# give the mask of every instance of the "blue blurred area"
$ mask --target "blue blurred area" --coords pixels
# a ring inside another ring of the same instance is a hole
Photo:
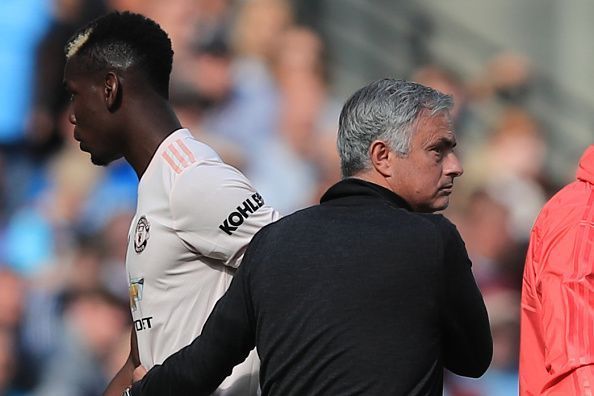
[[[0,94],[0,144],[15,143],[22,139],[26,121],[31,102],[33,83],[35,55],[37,45],[47,29],[51,21],[51,2],[46,0],[3,0],[0,4],[0,63],[0,75],[4,76],[3,81],[3,88]]]
[[[129,213],[134,211],[136,206],[138,178],[134,170],[125,160],[120,160],[110,165],[102,178],[93,189],[80,214],[79,227],[83,233],[93,234],[99,232],[107,226],[111,216],[120,213]]]
[[[51,226],[40,214],[30,208],[24,208],[12,216],[4,235],[4,259],[8,266],[23,276],[28,277],[41,271],[43,266],[49,264],[54,256],[54,237]]]

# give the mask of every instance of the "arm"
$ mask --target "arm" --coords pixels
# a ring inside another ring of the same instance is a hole
[[[106,396],[121,396],[125,389],[131,385],[133,381],[133,374],[135,369],[140,366],[136,337],[136,332],[132,326],[131,330],[130,349],[130,353],[127,360],[109,384],[103,395]]]
[[[162,365],[156,365],[148,372],[142,380],[134,384],[130,393],[134,396],[173,396],[189,394],[196,395],[210,395],[216,388],[231,372],[234,366],[245,360],[250,351],[255,345],[255,320],[246,278],[247,277],[248,255],[246,261],[237,272],[227,292],[217,303],[207,321],[200,336],[193,341],[190,345],[182,349],[165,360]]]
[[[206,162],[186,171],[178,180],[172,191],[170,206],[178,235],[190,250],[222,262],[228,266],[236,268],[240,265],[244,254],[251,239],[262,227],[278,219],[279,215],[275,210],[265,204],[262,198],[241,173],[228,165]]]
[[[544,394],[587,394],[594,380],[594,314],[592,294],[591,290],[594,286],[594,270],[590,247],[592,243],[592,224],[585,223],[580,225],[576,234],[568,233],[562,238],[557,237],[552,245],[545,246],[540,253],[545,254],[543,270],[537,278],[536,297],[538,301],[544,349],[544,364],[550,376]]]
[[[493,347],[487,311],[481,294],[475,282],[471,269],[471,263],[468,257],[464,243],[454,225],[443,217],[445,274],[445,295],[442,324],[444,366],[455,374],[472,377],[479,377],[487,370],[492,358]]]

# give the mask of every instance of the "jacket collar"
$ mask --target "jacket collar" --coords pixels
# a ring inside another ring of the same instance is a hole
[[[386,201],[393,206],[412,211],[412,208],[404,199],[393,192],[385,188],[374,183],[368,182],[361,179],[353,178],[345,178],[328,189],[319,202],[324,203],[338,199],[345,198],[356,197],[360,198],[363,197],[381,199]]]
[[[577,172],[577,179],[587,182],[594,185],[594,145],[590,145],[586,150],[582,156],[580,160]]]

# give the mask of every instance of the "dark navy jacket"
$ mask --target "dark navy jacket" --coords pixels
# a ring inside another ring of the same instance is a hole
[[[262,395],[442,395],[444,367],[460,375],[478,377],[488,368],[492,354],[492,342],[485,306],[471,272],[471,265],[463,242],[454,225],[441,215],[413,213],[405,201],[387,189],[358,179],[346,179],[329,188],[320,205],[299,211],[264,228],[255,236],[227,293],[221,298],[207,322],[201,336],[190,345],[149,371],[144,380],[133,387],[132,395],[207,395],[229,374],[233,366],[244,359],[255,345],[262,361],[260,374]]]

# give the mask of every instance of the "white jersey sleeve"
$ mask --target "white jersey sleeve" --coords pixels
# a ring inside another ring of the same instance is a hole
[[[278,219],[279,215],[274,209],[264,203],[263,199],[244,176],[235,168],[217,161],[204,161],[185,171],[176,181],[170,196],[170,206],[175,229],[178,235],[190,250],[223,263],[228,266],[236,268],[240,263],[246,248],[254,234],[264,226]]]

